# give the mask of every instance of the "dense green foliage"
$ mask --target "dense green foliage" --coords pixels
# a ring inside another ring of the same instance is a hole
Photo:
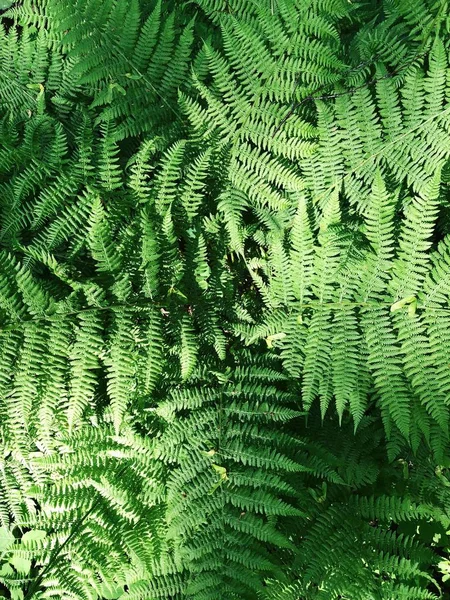
[[[418,600],[448,598],[450,527],[450,64],[450,14],[447,0],[192,0],[21,0],[0,2],[0,345],[0,595],[17,600]]]

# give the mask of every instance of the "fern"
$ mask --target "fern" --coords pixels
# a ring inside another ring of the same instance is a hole
[[[196,0],[190,3],[131,0],[25,0],[0,6],[0,133],[0,594],[14,599],[227,600],[412,600],[445,597],[448,588],[450,347],[448,342],[450,278],[448,183],[450,158],[448,140],[449,25],[447,0],[353,3],[342,0]]]

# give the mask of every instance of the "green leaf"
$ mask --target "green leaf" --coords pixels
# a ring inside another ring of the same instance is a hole
[[[408,304],[414,303],[416,300],[415,296],[408,296],[398,301],[391,305],[390,310],[392,312],[399,310]]]
[[[14,571],[11,566],[7,563],[4,563],[0,569],[0,576],[5,577],[9,576],[14,575]]]
[[[120,597],[123,593],[123,588],[118,586],[113,586],[109,585],[105,582],[99,586],[99,590],[101,597],[107,600],[115,600]]]
[[[13,565],[19,573],[24,574],[28,574],[30,570],[31,566],[31,562],[29,559],[23,558],[19,556],[13,556],[9,561],[11,565]]]
[[[27,544],[43,540],[47,535],[46,531],[42,530],[32,530],[27,532],[23,535],[21,540],[23,544],[27,545]]]
[[[413,317],[415,315],[417,308],[417,300],[415,299],[409,304],[408,309],[408,315],[409,317]]]
[[[226,480],[228,479],[227,472],[226,468],[216,464],[212,464],[212,468],[219,474],[222,480]]]
[[[0,552],[3,552],[7,550],[14,543],[14,539],[15,539],[11,531],[4,527],[0,527]]]
[[[286,337],[286,333],[282,332],[270,335],[266,338],[267,347],[269,348],[273,348],[273,341],[284,339]]]

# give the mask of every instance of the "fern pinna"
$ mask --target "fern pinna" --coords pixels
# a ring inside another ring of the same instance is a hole
[[[25,0],[1,3],[0,57],[0,596],[15,599],[120,600],[429,600],[448,597],[450,509],[449,480],[450,249],[448,184],[450,180],[449,25],[447,0],[409,0],[356,3],[345,0],[199,0],[189,3],[154,0]]]

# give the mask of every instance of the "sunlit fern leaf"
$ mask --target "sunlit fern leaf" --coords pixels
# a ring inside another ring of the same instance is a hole
[[[135,376],[138,360],[133,333],[133,313],[125,309],[119,309],[113,312],[112,330],[109,337],[109,347],[108,352],[104,360],[108,370],[107,381],[107,389],[110,400],[115,430],[119,433],[126,410],[131,400],[135,395]]]

